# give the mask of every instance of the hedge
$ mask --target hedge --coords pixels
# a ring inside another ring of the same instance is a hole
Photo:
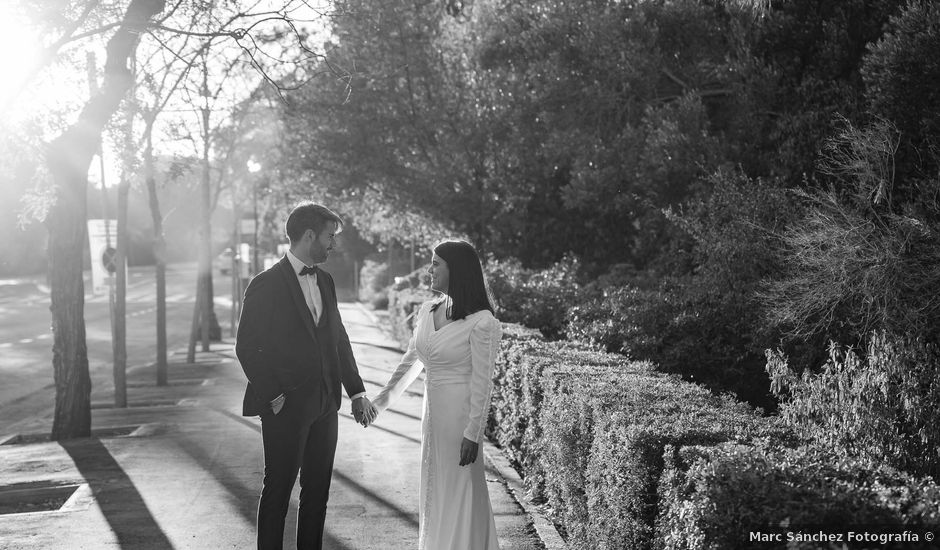
[[[657,372],[649,362],[632,362],[620,355],[594,351],[582,344],[545,340],[538,332],[507,323],[494,375],[494,390],[486,434],[503,448],[523,476],[532,499],[543,501],[572,549],[749,548],[754,543],[739,539],[745,526],[777,525],[788,516],[794,523],[818,520],[835,526],[870,522],[936,525],[940,498],[935,485],[891,470],[832,455],[808,446],[776,417],[769,418],[729,396],[721,396],[677,376]],[[409,313],[427,298],[407,289],[392,293],[392,317],[402,324],[398,332],[410,335]]]
[[[657,485],[663,469],[663,452],[667,445],[716,444],[727,441],[747,442],[759,438],[793,442],[790,432],[777,422],[761,417],[744,405],[727,398],[716,397],[707,390],[673,376],[655,372],[649,363],[631,362],[618,355],[596,352],[564,342],[548,342],[519,331],[504,340],[496,370],[489,435],[505,449],[523,474],[532,498],[546,499],[558,523],[567,534],[569,544],[578,548],[647,548],[652,544],[658,503]]]
[[[794,449],[724,444],[711,447],[692,446],[667,448],[658,518],[656,524],[656,548],[671,550],[753,548],[817,548],[829,546],[810,539],[813,533],[843,534],[890,526],[893,533],[902,533],[906,529],[922,537],[925,530],[940,530],[940,488],[928,478],[919,479],[886,466],[863,462],[814,447],[802,447]],[[936,548],[935,543],[922,538],[893,544],[854,544],[845,539],[848,548]],[[782,540],[756,543],[750,533],[780,533]],[[787,532],[794,533],[793,540],[787,540]]]

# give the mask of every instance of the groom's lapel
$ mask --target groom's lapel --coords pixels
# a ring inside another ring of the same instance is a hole
[[[330,291],[329,287],[326,283],[326,278],[328,275],[322,269],[318,267],[317,283],[321,296],[323,310],[320,314],[320,319],[321,325],[326,319],[325,315],[332,315],[332,311],[337,310],[338,306],[334,300],[335,293]]]
[[[316,336],[311,313],[308,308],[298,281],[297,276],[294,272],[291,263],[286,256],[279,262],[278,266],[288,288],[293,302],[310,336],[316,341]]]

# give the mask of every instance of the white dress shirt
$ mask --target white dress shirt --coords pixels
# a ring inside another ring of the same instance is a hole
[[[319,324],[319,317],[322,312],[323,308],[322,296],[317,283],[317,275],[311,274],[301,276],[300,273],[303,268],[307,266],[290,251],[288,250],[287,255],[295,274],[296,274],[306,303],[308,308],[311,312],[315,324]]]
[[[287,256],[297,277],[307,306],[310,310],[315,324],[319,324],[321,315],[323,311],[323,305],[322,296],[318,286],[317,278],[316,274],[300,275],[301,270],[305,267],[317,267],[315,266],[308,266],[294,255],[290,250],[287,250]],[[350,397],[352,400],[367,396],[367,392],[361,392]]]

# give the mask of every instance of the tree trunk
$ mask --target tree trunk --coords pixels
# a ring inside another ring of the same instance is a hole
[[[153,119],[147,121],[146,136],[146,146],[144,152],[144,166],[145,176],[153,225],[153,249],[156,266],[156,335],[157,343],[156,382],[158,386],[167,386],[168,378],[166,315],[166,245],[161,212],[156,187],[152,140],[152,133]]]
[[[131,0],[122,23],[108,43],[103,85],[98,94],[91,98],[82,110],[76,123],[48,145],[47,162],[57,194],[55,203],[47,214],[49,275],[53,336],[53,364],[56,393],[52,440],[89,436],[91,431],[90,394],[91,389],[84,322],[83,250],[87,245],[87,174],[105,125],[118,108],[133,80],[127,64],[135,52],[140,30],[164,8],[165,0]]]
[[[207,102],[202,108],[203,151],[202,158],[202,175],[200,193],[200,207],[201,213],[199,237],[198,276],[197,285],[202,292],[200,315],[200,337],[203,352],[210,352],[210,340],[217,341],[221,340],[221,329],[214,311],[214,297],[212,275],[212,237],[211,226],[212,204],[210,155],[211,141],[210,110]],[[208,80],[208,68],[204,62],[202,93],[204,101],[209,102]]]
[[[221,341],[222,337],[222,332],[220,324],[214,308],[214,282],[211,255],[211,243],[210,245],[210,257],[209,270],[206,276],[208,292],[208,308],[210,317],[209,328],[210,341]]]

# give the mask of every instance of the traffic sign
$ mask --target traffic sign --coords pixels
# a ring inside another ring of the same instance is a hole
[[[102,263],[104,267],[108,272],[112,274],[117,271],[117,260],[116,256],[117,250],[113,247],[107,247],[103,252],[101,258]]]

